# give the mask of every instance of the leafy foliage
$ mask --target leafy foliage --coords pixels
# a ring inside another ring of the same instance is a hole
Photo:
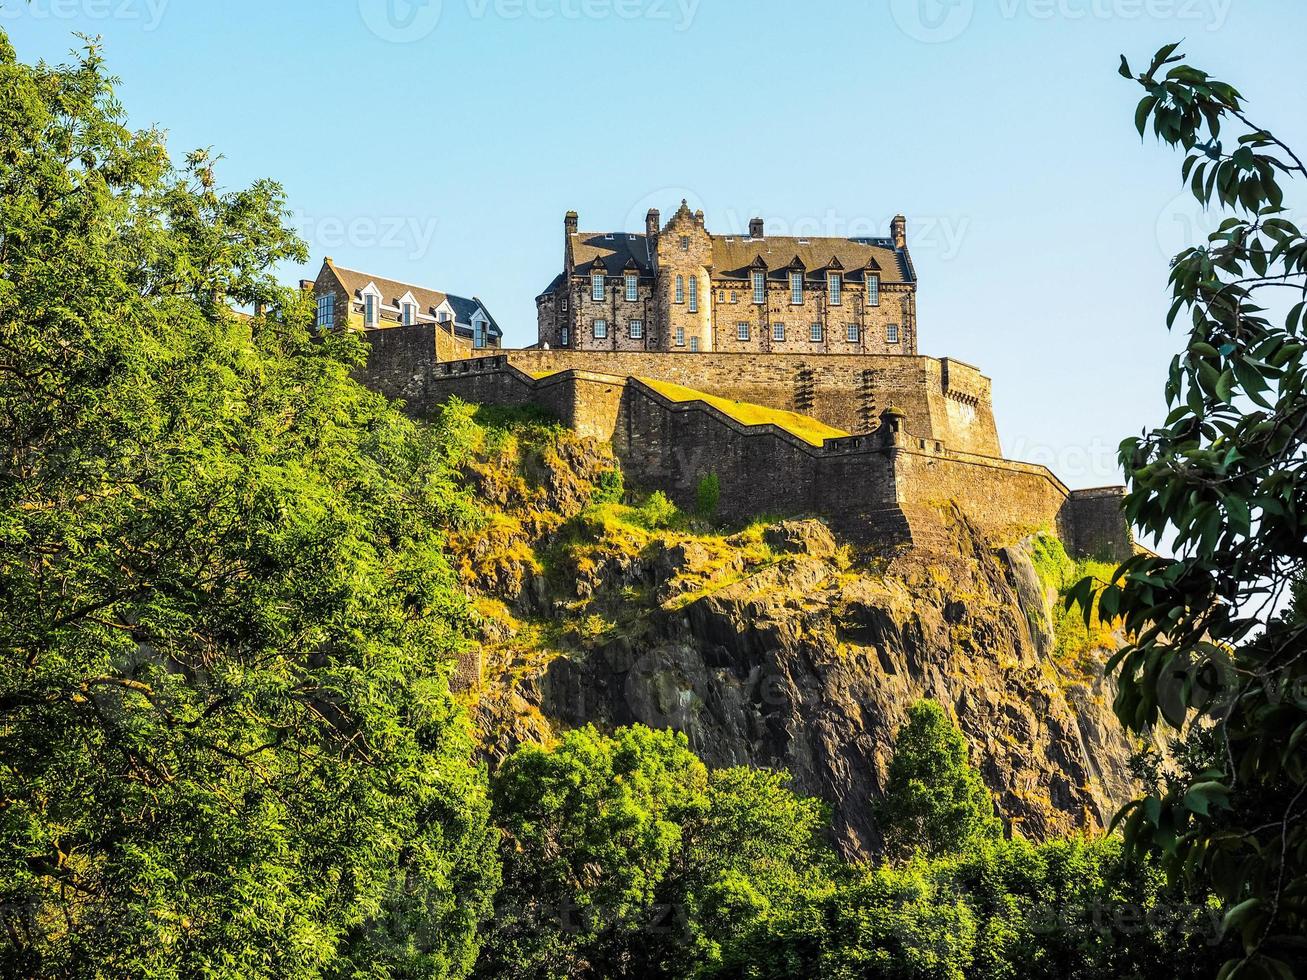
[[[808,893],[824,890],[836,863],[816,835],[829,818],[817,802],[792,795],[782,773],[731,768],[709,774],[681,735],[634,726],[604,737],[591,726],[571,733],[554,750],[525,746],[506,761],[493,782],[494,815],[504,834],[505,885],[497,899],[493,929],[479,972],[488,977],[556,977],[687,976],[718,961],[743,925]]]
[[[349,337],[311,338],[305,304],[277,286],[269,265],[305,252],[288,229],[281,189],[269,181],[235,193],[219,192],[209,156],[196,152],[174,171],[157,132],[129,132],[94,44],[70,67],[24,66],[0,33],[0,785],[0,973],[16,976],[462,976],[477,954],[476,928],[498,876],[483,779],[470,761],[471,739],[444,681],[467,612],[443,556],[440,528],[459,517],[439,432],[420,429],[348,377],[363,348]],[[245,319],[227,312],[228,301],[269,304],[277,313]]]
[[[1136,127],[1185,152],[1181,175],[1198,201],[1234,212],[1205,243],[1185,249],[1172,261],[1169,325],[1185,324],[1184,348],[1171,362],[1165,391],[1171,410],[1163,425],[1122,443],[1121,458],[1130,485],[1125,507],[1130,521],[1159,538],[1173,531],[1176,558],[1140,555],[1124,563],[1097,596],[1102,611],[1121,615],[1134,639],[1112,661],[1120,682],[1115,711],[1129,728],[1142,732],[1162,721],[1189,732],[1194,745],[1184,771],[1121,813],[1128,844],[1160,855],[1169,872],[1209,884],[1227,907],[1225,925],[1242,937],[1244,956],[1226,963],[1222,977],[1282,977],[1307,966],[1307,752],[1307,622],[1294,610],[1280,612],[1307,562],[1307,398],[1303,335],[1307,293],[1307,240],[1284,206],[1284,182],[1307,178],[1307,167],[1287,144],[1251,120],[1238,90],[1187,64],[1171,43],[1137,76],[1123,56],[1120,71],[1146,90],[1136,110]],[[1083,604],[1096,587],[1085,581],[1069,597]]]
[[[929,855],[958,853],[980,841],[998,836],[1000,829],[991,798],[978,772],[969,764],[965,739],[937,702],[922,699],[909,709],[908,719],[896,738],[885,794],[876,808],[886,850],[891,855],[905,856],[919,850]]]
[[[696,488],[696,507],[699,515],[709,520],[715,516],[719,505],[721,492],[720,479],[716,473],[710,473],[701,478]]]

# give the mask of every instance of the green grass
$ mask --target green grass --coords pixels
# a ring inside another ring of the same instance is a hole
[[[819,446],[827,439],[843,437],[850,434],[825,424],[816,419],[796,413],[773,409],[751,403],[726,399],[673,383],[640,377],[639,381],[671,400],[677,402],[702,401],[743,424],[750,425],[773,424],[812,445]]]

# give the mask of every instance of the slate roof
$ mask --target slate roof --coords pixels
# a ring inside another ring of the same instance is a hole
[[[914,281],[913,271],[905,250],[896,249],[891,239],[867,238],[858,239],[830,238],[766,237],[760,238],[713,236],[713,276],[747,279],[758,258],[764,262],[770,275],[781,276],[788,274],[796,258],[809,275],[821,276],[830,268],[840,271],[850,280],[859,279],[864,271],[876,272],[885,284],[910,283]]]
[[[487,306],[476,297],[468,298],[345,268],[333,263],[329,267],[349,294],[356,299],[361,298],[361,291],[371,282],[381,291],[383,304],[396,307],[406,294],[411,292],[421,312],[433,317],[437,308],[447,300],[453,310],[456,324],[471,326],[471,318],[479,305],[489,321],[488,329],[489,335],[502,338],[502,331]]]
[[[786,276],[796,257],[810,277],[821,278],[834,260],[849,281],[860,281],[867,271],[880,275],[882,284],[910,284],[915,282],[915,273],[907,249],[897,249],[890,238],[772,237],[757,238],[713,235],[712,272],[715,277],[747,279],[759,258],[765,263],[770,278]],[[647,235],[640,233],[577,232],[570,236],[575,272],[579,278],[591,274],[597,259],[607,276],[619,276],[630,269],[645,277],[653,276],[651,249]],[[564,278],[560,273],[543,291],[541,296],[556,291]]]
[[[652,275],[652,259],[649,241],[645,234],[627,233],[578,232],[571,235],[571,244],[574,263],[578,273],[589,271],[597,257],[603,264],[607,275],[619,275],[632,266],[642,274]]]

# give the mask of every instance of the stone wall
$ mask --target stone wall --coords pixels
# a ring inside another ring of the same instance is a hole
[[[574,368],[608,375],[642,377],[671,382],[728,398],[806,414],[851,433],[867,433],[877,427],[880,413],[892,404],[904,413],[908,432],[921,438],[941,441],[953,449],[1000,457],[1001,453],[990,397],[990,381],[975,368],[958,361],[917,356],[871,355],[722,354],[656,353],[631,354],[533,349],[505,352],[508,362],[529,374],[542,374]]]
[[[1134,550],[1132,535],[1123,510],[1124,487],[1115,486],[1074,491],[1069,502],[1072,519],[1070,523],[1074,532],[1072,547],[1075,553],[1118,563],[1130,557]]]
[[[884,424],[872,432],[831,440],[817,448],[772,425],[745,425],[701,401],[672,402],[637,378],[660,373],[648,367],[651,360],[670,359],[687,368],[717,358],[719,371],[765,359],[712,355],[583,356],[578,361],[621,369],[614,374],[566,367],[548,351],[528,363],[555,371],[540,377],[519,369],[523,352],[434,364],[430,370],[413,372],[410,346],[423,347],[423,328],[376,332],[370,382],[391,396],[405,398],[414,414],[427,414],[452,396],[475,403],[509,406],[537,405],[583,435],[613,443],[631,485],[664,492],[682,507],[694,507],[700,480],[716,473],[721,487],[719,516],[734,522],[761,514],[819,514],[854,539],[878,546],[927,541],[934,532],[931,513],[953,503],[990,535],[1009,537],[1044,527],[1057,532],[1071,552],[1119,560],[1129,555],[1134,546],[1120,507],[1120,487],[1072,493],[1045,467],[952,449],[942,440],[913,433],[910,416]],[[928,412],[986,390],[989,382],[968,366],[922,358],[893,358],[892,369],[920,381],[923,376],[938,384],[938,391],[921,399]]]

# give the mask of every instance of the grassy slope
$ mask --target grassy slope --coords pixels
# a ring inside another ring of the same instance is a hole
[[[773,424],[813,445],[819,446],[827,439],[846,436],[850,433],[827,425],[813,418],[796,413],[773,409],[751,403],[735,401],[711,395],[677,384],[641,377],[640,381],[669,399],[676,402],[701,401],[746,425]]]

